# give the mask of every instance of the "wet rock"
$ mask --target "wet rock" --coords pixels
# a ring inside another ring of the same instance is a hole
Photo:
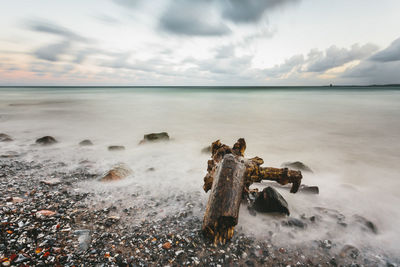
[[[356,223],[360,224],[362,229],[365,231],[372,233],[377,234],[378,232],[377,228],[374,223],[359,215],[355,215],[354,214],[353,219]]]
[[[84,140],[79,143],[80,146],[92,146],[93,144],[91,140],[87,139]]]
[[[8,135],[3,133],[2,133],[0,133],[0,142],[9,142],[14,140]]]
[[[47,185],[52,186],[56,185],[61,184],[61,180],[58,178],[51,178],[53,179],[45,180],[44,180],[39,181],[43,184]]]
[[[342,258],[350,257],[354,259],[355,259],[359,256],[360,252],[357,248],[351,245],[345,245],[341,250],[339,254]]]
[[[332,247],[332,241],[327,239],[322,241],[321,240],[320,247],[326,249],[331,249]]]
[[[36,144],[45,145],[49,145],[57,143],[57,141],[54,137],[50,136],[46,136],[42,137],[36,140]]]
[[[14,260],[14,263],[18,263],[16,264],[22,263],[29,260],[30,259],[21,254],[17,255],[19,256]]]
[[[211,146],[206,146],[208,147],[204,147],[201,151],[201,153],[210,154],[211,154],[212,151]]]
[[[347,225],[346,224],[345,221],[346,217],[343,214],[336,210],[322,207],[314,207],[314,209],[318,211],[321,215],[325,215],[335,220],[336,220],[337,223],[343,226]],[[316,216],[316,218],[321,218],[321,216]]]
[[[3,158],[13,158],[21,156],[16,152],[14,151],[7,151],[7,153],[6,151],[4,155],[3,153],[0,157]]]
[[[317,186],[313,186],[301,185],[299,189],[299,193],[300,192],[308,194],[319,194],[319,187]]]
[[[133,172],[127,165],[123,164],[120,164],[115,166],[101,177],[99,180],[103,182],[117,181],[125,178],[133,173]]]
[[[111,151],[120,151],[125,150],[125,147],[124,146],[120,146],[114,145],[112,146],[108,146],[108,150]]]
[[[158,133],[153,133],[144,135],[144,137],[142,141],[139,143],[142,144],[147,142],[164,141],[168,141],[170,138],[167,132],[162,132]]]
[[[305,172],[313,172],[312,169],[303,163],[299,161],[296,161],[292,162],[285,162],[280,166],[294,170],[297,170]]]
[[[167,249],[167,250],[171,248],[171,246],[172,246],[170,242],[168,241],[169,242],[165,242],[162,246],[163,249]]]
[[[49,210],[41,210],[36,212],[36,216],[37,218],[50,217],[54,216],[56,213],[56,212]]]
[[[305,229],[307,226],[308,225],[299,219],[294,218],[290,218],[287,220],[282,222],[283,227],[284,226],[291,227],[295,227],[303,229]]]
[[[108,228],[109,227],[114,224],[118,222],[120,219],[120,217],[116,216],[111,216],[107,218],[105,222],[105,224]]]
[[[266,187],[262,192],[258,193],[257,194],[256,198],[252,206],[253,206],[254,210],[259,211],[257,212],[273,213],[271,212],[282,213],[288,215],[290,214],[286,200],[278,193],[278,191],[271,187]]]
[[[17,197],[11,197],[9,198],[5,201],[10,202],[11,202],[15,204],[16,203],[21,203],[25,200],[23,198]]]

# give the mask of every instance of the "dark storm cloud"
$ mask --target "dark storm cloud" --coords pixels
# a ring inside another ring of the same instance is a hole
[[[224,17],[236,23],[251,23],[258,22],[268,10],[270,10],[287,5],[287,4],[299,2],[301,0],[220,0],[221,4],[223,18]]]
[[[204,0],[190,1],[192,0],[177,0],[171,2],[161,17],[159,22],[162,29],[172,33],[183,35],[216,36],[229,34],[231,31],[220,19],[215,13],[215,9],[212,1]]]
[[[370,59],[373,61],[382,62],[399,61],[400,59],[400,38],[398,38],[390,44],[390,46],[383,50],[373,55]]]
[[[34,54],[37,58],[50,61],[57,61],[61,55],[66,53],[72,44],[68,41],[61,41],[63,42],[48,45],[41,47],[35,51],[34,50]]]
[[[339,48],[335,46],[332,46],[326,49],[325,53],[315,50],[310,51],[308,58],[309,65],[308,66],[307,71],[312,72],[323,72],[332,68],[338,67],[355,60],[360,60],[366,58],[375,52],[379,48],[372,44],[366,44],[362,46],[355,44],[349,49],[343,48]]]

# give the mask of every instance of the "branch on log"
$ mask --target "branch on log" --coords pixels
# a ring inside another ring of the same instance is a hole
[[[203,233],[209,238],[213,240],[215,244],[219,243],[223,243],[232,238],[234,231],[234,226],[237,224],[240,204],[247,196],[250,191],[249,188],[252,183],[260,182],[263,180],[271,180],[283,185],[290,183],[292,184],[291,192],[296,193],[301,183],[302,176],[300,171],[295,171],[284,168],[260,167],[264,162],[261,158],[257,157],[249,159],[244,158],[244,152],[246,148],[245,140],[242,138],[236,142],[232,148],[223,144],[218,140],[213,143],[211,147],[212,153],[212,159],[208,161],[207,175],[205,176],[203,189],[207,192],[211,190],[204,217],[202,229]]]

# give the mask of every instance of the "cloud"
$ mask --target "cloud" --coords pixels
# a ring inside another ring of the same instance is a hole
[[[398,38],[391,43],[390,46],[383,50],[373,55],[370,59],[370,60],[380,62],[400,61],[400,38]]]
[[[213,0],[176,0],[170,2],[165,11],[160,18],[159,23],[162,29],[172,33],[184,35],[212,36],[225,35],[231,33],[231,29],[228,26],[230,21],[238,24],[243,23],[256,23],[260,21],[263,16],[267,11],[286,6],[291,3],[301,2],[301,0]],[[272,32],[263,32],[264,37],[273,34]]]
[[[346,71],[341,77],[348,80],[353,81],[358,81],[364,84],[386,84],[390,83],[395,84],[400,84],[399,70],[400,68],[400,61],[375,62],[366,60],[362,62],[358,65]]]
[[[56,24],[39,20],[31,20],[27,22],[29,29],[37,32],[49,34],[58,36],[62,39],[59,42],[42,46],[37,49],[32,54],[39,59],[50,61],[58,61],[60,57],[65,54],[71,53],[71,50],[74,44],[89,44],[94,42],[66,28]],[[75,62],[78,63],[82,62],[88,54],[93,54],[96,49],[85,49],[87,50],[82,50],[77,53]]]
[[[224,76],[224,78],[229,80],[233,78],[238,79],[246,77],[248,70],[250,70],[253,57],[245,55],[243,56],[237,56],[235,53],[235,47],[232,45],[225,45],[227,46],[222,46],[215,49],[215,55],[207,59],[202,59],[188,58],[183,60],[182,64],[187,64],[191,65],[194,71],[200,73],[207,73],[219,77]]]
[[[160,18],[159,24],[162,29],[172,33],[191,36],[197,35],[200,36],[219,36],[228,34],[232,31],[220,19],[211,1],[207,0],[198,0],[194,1],[190,0],[175,0],[177,1],[172,1]]]
[[[138,3],[141,1],[139,0],[111,0],[115,3],[121,6],[129,8],[136,8]]]
[[[278,8],[278,7],[282,7],[288,4],[293,3],[299,2],[299,0],[238,0],[222,0],[221,3],[222,13],[223,17],[228,19],[236,23],[254,23],[259,21],[267,11]]]
[[[349,69],[341,75],[342,78],[352,80],[356,79],[361,82],[365,84],[379,84],[396,83],[400,83],[399,71],[400,67],[400,37],[391,43],[387,48],[376,53],[360,62],[361,63]]]
[[[67,52],[67,50],[71,47],[71,43],[66,40],[62,41],[63,42],[48,45],[41,47],[35,51],[34,50],[34,54],[37,58],[46,60],[51,61],[57,61],[59,58],[59,56]]]
[[[352,61],[356,60],[360,60],[366,58],[375,52],[379,48],[375,45],[371,44],[366,44],[362,46],[355,44],[349,49],[343,48],[339,48],[336,46],[332,46],[326,49],[325,53],[321,52],[317,50],[311,50],[309,54],[308,61],[308,66],[307,71],[312,72],[323,72],[330,69],[341,66]]]
[[[73,32],[68,29],[58,25],[54,23],[51,23],[39,20],[32,20],[27,23],[29,28],[34,31],[50,34],[56,35],[65,38],[69,39],[69,41],[74,41],[87,42],[88,40],[87,38],[80,36],[80,35]]]
[[[282,76],[282,75],[286,75],[293,71],[297,71],[300,72],[302,66],[305,62],[305,60],[304,56],[300,54],[301,55],[295,55],[285,60],[284,63],[275,66],[271,68],[265,69],[261,72],[265,73],[263,74],[269,78],[274,77],[274,78],[278,78]]]
[[[100,14],[93,17],[95,18],[102,23],[113,25],[118,24],[121,22],[116,18],[115,17],[104,14]]]

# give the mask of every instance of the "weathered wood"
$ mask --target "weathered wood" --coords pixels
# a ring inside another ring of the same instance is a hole
[[[242,138],[236,142],[232,148],[223,144],[218,140],[213,143],[211,147],[212,153],[212,159],[208,161],[207,175],[205,176],[203,189],[207,192],[211,189],[211,191],[207,205],[202,228],[204,235],[213,240],[215,244],[220,243],[224,243],[233,236],[234,228],[238,221],[239,210],[241,201],[246,198],[249,192],[249,188],[252,183],[259,182],[263,180],[271,180],[283,185],[290,183],[293,185],[290,192],[296,193],[300,186],[302,177],[301,172],[292,170],[285,168],[282,169],[269,167],[260,167],[264,162],[261,158],[257,157],[249,159],[244,159],[244,152],[246,148],[245,140]]]
[[[227,239],[231,238],[233,234],[233,230],[238,221],[238,215],[244,187],[246,166],[245,167],[244,160],[240,157],[236,157],[231,154],[226,154],[223,158],[221,164],[217,167],[215,179],[213,183],[205,214],[202,229],[204,234],[211,239],[214,239],[214,243],[225,243]]]

